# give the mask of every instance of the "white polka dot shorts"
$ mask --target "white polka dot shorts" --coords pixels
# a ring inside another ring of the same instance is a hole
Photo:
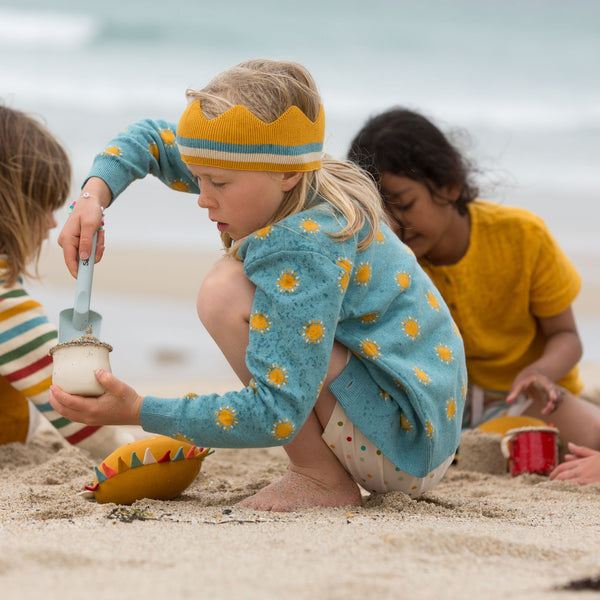
[[[438,483],[452,462],[455,457],[451,456],[439,466],[424,477],[416,477],[404,472],[397,467],[367,438],[358,430],[346,415],[340,404],[337,402],[330,419],[323,433],[322,437],[344,467],[356,482],[366,490],[373,493],[383,493],[391,491],[401,491],[413,497],[418,496],[431,489]]]

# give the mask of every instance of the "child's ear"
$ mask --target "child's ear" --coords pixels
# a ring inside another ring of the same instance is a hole
[[[302,177],[303,173],[301,172],[284,172],[282,179],[282,191],[287,192],[294,188],[297,183],[299,182]]]
[[[446,186],[443,191],[444,191],[444,197],[453,203],[457,201],[460,196],[461,190],[461,185],[457,184],[452,186]]]

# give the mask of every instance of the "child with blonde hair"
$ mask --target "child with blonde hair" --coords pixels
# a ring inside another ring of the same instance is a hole
[[[306,69],[294,62],[253,60],[224,71],[200,91],[188,91],[189,104],[176,127],[164,121],[140,121],[117,136],[97,158],[83,192],[90,195],[76,205],[59,238],[68,266],[75,275],[77,254],[89,256],[91,235],[99,223],[101,212],[134,179],[152,173],[175,189],[199,193],[198,202],[220,233],[227,252],[206,276],[196,300],[198,315],[245,387],[222,395],[190,393],[181,398],[142,397],[112,374],[100,371],[95,374],[108,391],[92,402],[53,387],[51,403],[57,411],[90,424],[141,424],[144,429],[204,446],[242,448],[284,445],[290,467],[282,478],[241,502],[242,506],[263,510],[291,510],[302,507],[360,505],[360,486],[374,494],[398,489],[415,497],[435,486],[451,463],[458,444],[466,378],[462,341],[445,304],[408,249],[387,226],[378,193],[370,178],[353,166],[323,155],[324,111],[316,86]]]
[[[39,415],[43,414],[68,442],[97,456],[104,456],[133,438],[128,432],[109,427],[87,426],[73,422],[56,413],[48,401],[52,372],[52,359],[48,350],[57,343],[57,329],[48,320],[42,304],[29,296],[23,285],[23,275],[37,276],[37,263],[43,243],[56,223],[54,212],[64,204],[69,194],[71,175],[70,162],[64,149],[48,130],[38,121],[25,113],[0,105],[0,444],[29,441],[39,423]]]

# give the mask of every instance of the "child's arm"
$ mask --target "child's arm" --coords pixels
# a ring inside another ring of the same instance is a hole
[[[567,375],[580,359],[582,355],[582,344],[578,333],[572,309],[570,306],[557,315],[552,317],[538,319],[541,328],[546,338],[546,344],[543,352],[539,359],[532,363],[517,375],[507,398],[508,403],[513,402],[519,394],[525,393],[536,375],[543,375],[554,383]]]
[[[52,387],[50,401],[55,410],[67,417],[90,424],[142,424],[144,430],[173,437],[182,436],[198,445],[217,447],[264,447],[288,443],[305,421],[313,407],[326,373],[343,296],[338,284],[341,268],[334,261],[319,253],[302,252],[295,248],[287,251],[267,252],[251,261],[251,270],[246,273],[257,287],[251,320],[259,324],[250,326],[246,363],[253,380],[243,390],[217,394],[196,395],[192,393],[180,398],[160,398],[147,396],[142,400],[134,390],[107,372],[96,375],[109,392],[91,400],[68,394],[56,386]],[[317,337],[310,337],[306,331],[310,326],[317,331]],[[307,262],[300,261],[301,253]]]
[[[152,175],[174,190],[194,193],[198,192],[197,183],[181,159],[175,140],[175,125],[166,121],[146,119],[132,124],[110,141],[102,151],[95,158],[90,172],[72,212],[58,238],[58,243],[62,247],[66,263],[72,275],[76,276],[79,256],[84,258],[90,255],[92,245],[92,238],[102,219],[102,209],[105,208],[135,180]],[[104,233],[99,231],[96,254],[96,261],[101,259],[104,248]]]
[[[143,178],[150,174],[156,177],[166,185],[177,191],[198,192],[197,183],[181,159],[176,142],[176,124],[161,120],[145,119],[132,124],[110,141],[102,152],[96,156],[88,177],[98,177],[107,183],[113,199],[120,195],[134,180]]]

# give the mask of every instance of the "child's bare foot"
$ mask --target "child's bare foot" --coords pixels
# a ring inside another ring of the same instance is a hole
[[[320,506],[326,507],[359,506],[363,503],[358,485],[348,476],[334,487],[330,487],[317,480],[288,468],[282,478],[267,486],[255,494],[239,502],[239,506],[256,510],[268,510],[282,512],[292,511],[297,509]]]

